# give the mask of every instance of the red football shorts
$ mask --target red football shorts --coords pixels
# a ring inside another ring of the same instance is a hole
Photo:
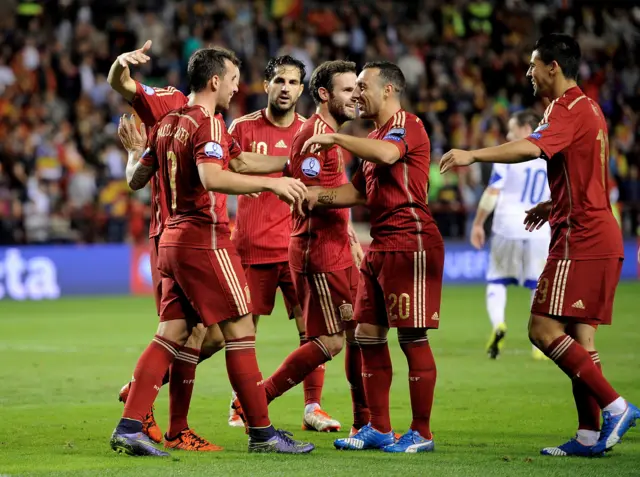
[[[315,273],[305,273],[291,270],[299,302],[305,319],[306,335],[309,338],[332,335],[348,329],[355,329],[356,323],[354,319],[353,306],[358,280],[358,272],[356,266],[345,269],[331,272]]]
[[[289,318],[293,318],[293,309],[298,303],[294,285],[288,262],[281,262],[277,263],[244,265],[244,270],[251,294],[253,310],[254,315],[270,315],[274,308],[277,289],[279,287],[283,294],[285,304]]]
[[[539,279],[532,306],[531,313],[553,317],[559,317],[567,321],[595,325],[609,325],[612,321],[612,313],[615,291],[620,278],[622,266],[622,259],[614,258],[592,260],[570,260],[548,259],[545,267]]]
[[[440,320],[440,309],[444,261],[444,246],[417,252],[383,252],[367,251],[360,269],[361,274],[355,310],[355,317],[358,322],[386,327],[421,328],[438,329]]]
[[[184,309],[187,303],[191,304],[205,326],[208,326],[251,313],[252,309],[249,290],[239,256],[234,248],[211,250],[169,246],[159,248],[158,257],[158,266],[163,277],[162,290],[161,321],[189,316],[189,311]],[[172,316],[176,302],[182,309],[182,317]]]
[[[157,264],[158,250],[159,236],[149,238],[149,255],[151,271],[152,285],[158,314],[160,317],[160,308],[162,296],[161,279],[160,271],[158,269]]]

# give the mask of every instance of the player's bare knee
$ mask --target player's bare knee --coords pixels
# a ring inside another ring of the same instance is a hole
[[[530,317],[529,326],[529,338],[532,343],[542,350],[547,349],[551,344],[551,343],[565,332],[563,323],[550,317],[532,314]]]
[[[227,320],[219,324],[223,336],[225,341],[239,339],[251,336],[255,336],[255,327],[251,313],[239,317]]]
[[[203,341],[200,354],[201,359],[206,359],[210,357],[214,354],[221,350],[225,348],[225,342],[224,337],[221,331],[219,326],[213,325],[208,328]]]
[[[388,328],[383,327],[366,323],[358,323],[357,327],[355,332],[356,340],[360,340],[362,338],[386,338],[388,333]]]
[[[157,331],[157,335],[182,346],[186,343],[190,333],[187,324],[186,320],[182,319],[177,320],[173,320],[161,322],[158,327]]]
[[[427,337],[427,328],[398,328],[398,339],[400,344],[413,342],[423,340]]]
[[[340,353],[344,345],[344,333],[338,333],[331,335],[325,336],[321,336],[318,338],[330,353],[333,358]]]

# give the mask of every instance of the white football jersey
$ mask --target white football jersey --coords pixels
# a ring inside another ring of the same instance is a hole
[[[540,202],[549,200],[550,192],[547,177],[547,165],[545,160],[541,159],[536,160],[515,164],[494,164],[490,180],[489,186],[500,190],[496,207],[494,211],[492,232],[511,239],[531,239],[551,236],[548,222],[536,232],[527,232],[523,223],[526,216],[525,212]]]

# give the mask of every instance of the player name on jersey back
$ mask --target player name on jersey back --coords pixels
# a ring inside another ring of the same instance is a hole
[[[369,134],[369,138],[381,140],[394,145],[399,150],[400,159],[392,165],[379,165],[364,161],[352,179],[353,186],[367,196],[367,206],[371,213],[371,231],[372,241],[370,249],[374,251],[419,251],[438,246],[443,246],[443,240],[427,205],[428,193],[430,157],[430,140],[419,117],[400,109],[383,125]]]
[[[149,139],[149,157],[143,157],[143,163],[149,165],[155,163],[158,167],[160,191],[168,205],[168,215],[160,242],[160,246],[179,246],[210,249],[226,248],[231,245],[226,203],[227,195],[206,191],[200,179],[198,165],[210,163],[228,170],[229,156],[228,148],[224,138],[224,124],[201,106],[184,106],[165,115],[152,130]]]

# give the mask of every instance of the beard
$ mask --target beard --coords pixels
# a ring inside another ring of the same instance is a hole
[[[344,104],[341,103],[337,100],[333,98],[329,100],[328,107],[329,112],[339,125],[341,125],[348,121],[352,120],[356,118],[355,109],[353,113],[347,110]]]
[[[292,102],[290,106],[286,108],[281,107],[277,102],[277,97],[276,100],[272,101],[269,102],[269,108],[272,114],[279,117],[286,115],[288,112],[295,108],[296,104],[295,102]]]

